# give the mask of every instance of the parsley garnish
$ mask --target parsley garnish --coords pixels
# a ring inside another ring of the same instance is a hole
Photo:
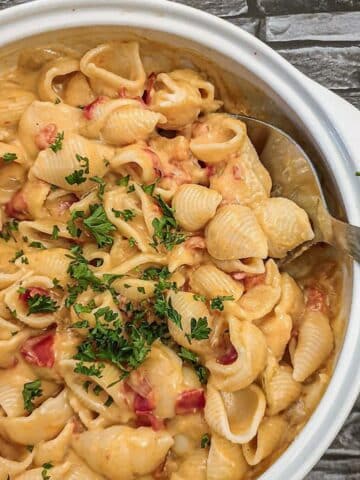
[[[141,187],[145,193],[151,196],[153,196],[154,191],[156,186],[156,183],[152,183],[154,184],[146,185],[141,185]]]
[[[41,242],[37,241],[32,241],[29,245],[29,247],[35,248],[43,250],[47,249],[46,248]]]
[[[173,307],[172,303],[171,298],[167,300],[163,292],[157,292],[156,295],[154,305],[154,310],[155,314],[161,318],[165,318],[173,322],[178,328],[182,329],[181,316]]]
[[[54,467],[53,466],[52,463],[48,462],[49,463],[45,463],[42,465],[43,469],[41,473],[42,475],[42,479],[45,480],[51,480],[51,478],[48,474],[49,472],[47,471]]]
[[[103,179],[98,176],[93,176],[95,177],[91,177],[90,180],[98,184],[98,194],[97,194],[99,199],[102,200],[105,192],[106,183]]]
[[[102,372],[105,367],[106,366],[102,363],[101,363],[97,365],[94,364],[87,366],[83,364],[83,361],[79,361],[81,362],[77,363],[74,369],[74,372],[77,373],[88,376],[94,376],[100,378],[102,377]],[[77,355],[73,358],[78,359]]]
[[[76,170],[71,174],[65,177],[65,179],[70,185],[79,184],[86,182],[87,178],[83,175],[89,173],[89,159],[86,157],[76,154],[76,158],[82,168],[80,170]]]
[[[111,222],[110,222],[102,205],[90,205],[90,214],[83,222],[88,231],[92,234],[100,248],[109,245],[110,247],[113,243],[113,237],[109,234],[117,229]]]
[[[128,187],[127,192],[127,193],[131,193],[135,191],[135,186],[132,184]]]
[[[223,311],[224,310],[224,306],[223,302],[226,301],[234,301],[234,297],[232,296],[217,296],[212,299],[210,303],[210,309],[215,310]]]
[[[161,268],[154,267],[150,267],[146,269],[142,272],[141,278],[145,280],[158,280],[160,279],[165,280],[169,278],[171,274],[170,273],[167,266],[165,266]]]
[[[145,288],[143,287],[137,287],[137,291],[140,293],[145,294],[146,292],[145,293]]]
[[[199,340],[201,340],[208,339],[211,331],[211,328],[208,327],[208,322],[206,317],[202,317],[197,320],[194,318],[191,319],[191,330],[190,334],[186,334],[186,336],[190,344],[192,339]]]
[[[71,236],[75,238],[81,237],[80,236],[82,232],[80,228],[79,229],[76,223],[76,220],[80,218],[84,218],[84,211],[76,211],[78,210],[71,212],[71,217],[69,221],[68,219],[67,225],[67,229]]]
[[[23,387],[22,394],[24,403],[24,407],[26,411],[30,413],[33,411],[35,407],[33,403],[33,400],[38,397],[41,397],[42,393],[43,393],[41,387],[41,380],[39,379],[28,383],[25,383]]]
[[[54,224],[52,234],[52,239],[56,240],[58,239],[60,230],[58,226]]]
[[[201,439],[201,443],[200,444],[202,449],[209,447],[211,442],[210,437],[208,434],[204,434]]]
[[[88,328],[89,326],[89,322],[86,320],[79,320],[81,321],[74,322],[71,326],[70,328],[78,328],[76,329]]]
[[[200,364],[199,357],[195,354],[187,349],[183,347],[181,347],[181,349],[179,353],[178,352],[179,357],[186,361],[192,365],[201,383],[202,384],[206,384],[208,379],[209,372],[207,368]]]
[[[35,294],[34,296],[30,296],[27,300],[27,303],[29,308],[28,315],[38,313],[51,313],[56,311],[59,307],[55,301],[50,297],[46,295]]]
[[[112,405],[113,401],[112,397],[108,396],[108,397],[105,403],[103,404],[107,407],[110,407]]]
[[[114,214],[116,218],[121,218],[126,222],[131,221],[136,215],[134,211],[130,209],[126,209],[121,211],[119,210],[112,209],[112,211]]]
[[[82,385],[83,388],[87,393],[90,385],[91,385],[91,381],[85,381]]]
[[[18,231],[18,227],[19,223],[17,220],[13,219],[4,224],[0,233],[0,238],[1,238],[7,242],[8,241],[12,238],[16,241],[14,237],[12,232],[17,231]]]
[[[131,236],[128,240],[130,246],[132,247],[136,246],[137,243],[136,240],[132,237]]]
[[[10,163],[17,159],[18,158],[16,153],[8,152],[6,153],[4,153],[2,157],[1,157],[4,163]]]
[[[163,215],[161,218],[154,218],[152,222],[153,228],[154,226],[153,242],[151,245],[156,249],[158,245],[164,245],[167,250],[171,251],[175,246],[184,242],[186,238],[185,233],[181,232],[174,217],[174,213],[171,207],[164,201],[159,194],[156,198],[159,205],[162,211]]]
[[[14,257],[8,261],[11,263],[15,263],[16,260],[23,256],[24,256],[24,252],[21,248],[21,250],[16,251]],[[22,263],[24,263],[23,261]]]
[[[57,134],[54,141],[50,146],[51,150],[55,153],[56,153],[62,149],[62,143],[64,139],[64,131],[62,131]]]
[[[130,175],[128,175],[126,176],[121,178],[116,181],[116,185],[121,186],[128,186],[130,178]]]
[[[206,297],[203,295],[198,294],[194,294],[193,296],[194,300],[204,302],[205,304],[206,300]]]

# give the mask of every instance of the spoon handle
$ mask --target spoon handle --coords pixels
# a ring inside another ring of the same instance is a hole
[[[330,243],[335,247],[339,248],[343,250],[353,257],[356,261],[360,263],[360,227],[354,226],[336,219],[332,217],[332,237]]]

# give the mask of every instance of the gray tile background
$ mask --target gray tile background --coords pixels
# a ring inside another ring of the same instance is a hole
[[[360,0],[173,0],[179,3],[187,4],[221,17],[259,37],[306,74],[345,98],[360,109]],[[343,428],[325,455],[307,478],[307,480],[360,480],[360,398]],[[4,8],[17,4],[24,3],[30,0],[0,0],[0,8]]]

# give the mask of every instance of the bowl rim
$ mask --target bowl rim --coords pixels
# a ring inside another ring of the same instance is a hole
[[[337,129],[335,118],[329,116],[316,92],[312,91],[306,78],[278,54],[260,40],[232,24],[205,12],[166,0],[69,0],[34,0],[0,11],[0,24],[2,32],[0,47],[24,38],[49,31],[85,26],[119,26],[131,28],[142,28],[176,35],[216,51],[245,67],[253,74],[264,81],[290,108],[295,113],[310,132],[317,132],[317,137],[313,139],[326,157],[336,178],[349,220],[355,224],[360,224],[360,211],[357,207],[360,199],[360,191],[354,180],[355,163],[351,158],[349,149]],[[317,408],[303,429],[279,458],[259,479],[264,480],[302,480],[320,458],[343,425],[360,391],[360,371],[357,367],[360,363],[360,324],[357,320],[355,312],[360,312],[360,296],[354,295],[360,282],[360,265],[354,265],[353,273],[352,304],[343,344],[330,383]]]

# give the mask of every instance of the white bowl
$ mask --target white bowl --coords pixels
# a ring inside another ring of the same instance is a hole
[[[131,28],[152,30],[152,36],[171,44],[195,47],[206,55],[211,50],[211,59],[229,70],[239,73],[261,86],[295,122],[301,129],[306,131],[318,150],[326,160],[335,178],[349,221],[360,226],[360,194],[359,179],[353,174],[360,168],[360,112],[349,104],[303,75],[276,53],[257,39],[229,23],[197,10],[163,0],[38,0],[33,2],[5,10],[0,13],[0,24],[1,30],[0,47],[11,42],[44,32],[73,27],[101,25],[126,26]],[[360,390],[360,296],[355,294],[360,287],[360,265],[354,265],[353,291],[351,312],[343,345],[331,382],[319,406],[301,433],[275,464],[261,476],[261,480],[300,480],[310,471],[335,437],[350,411]]]

